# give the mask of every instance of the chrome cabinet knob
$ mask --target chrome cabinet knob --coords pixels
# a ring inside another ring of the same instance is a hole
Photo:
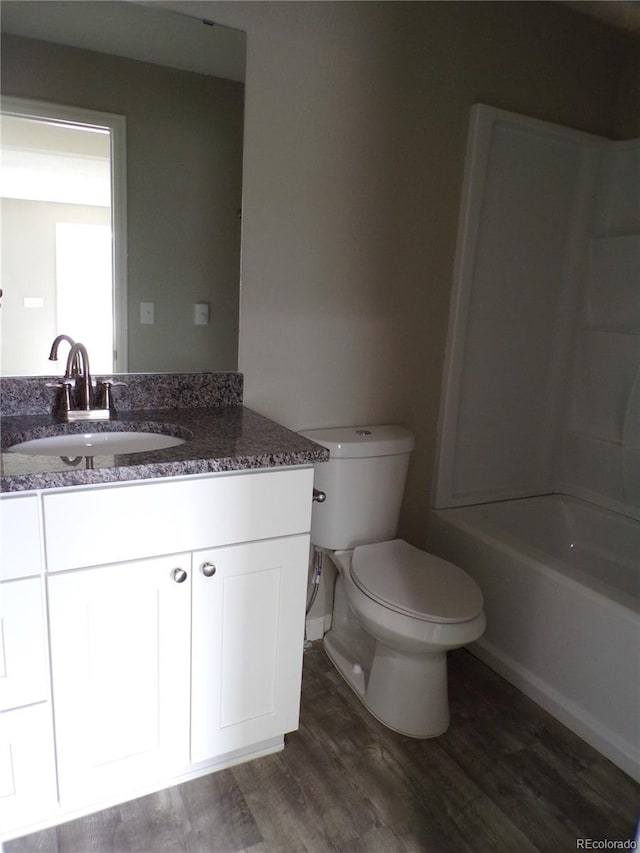
[[[187,578],[187,573],[184,569],[180,568],[175,568],[172,573],[173,580],[177,583],[183,583]]]
[[[216,572],[216,567],[213,563],[205,562],[201,566],[201,570],[203,575],[208,578],[213,576]]]

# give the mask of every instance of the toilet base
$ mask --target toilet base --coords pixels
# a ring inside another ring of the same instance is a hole
[[[426,739],[443,734],[449,726],[449,715],[446,650],[422,655],[399,653],[369,636],[356,626],[343,627],[328,632],[324,638],[323,645],[331,661],[371,714],[390,729],[414,738]]]

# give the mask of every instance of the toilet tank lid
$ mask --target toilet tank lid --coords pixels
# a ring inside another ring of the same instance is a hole
[[[401,426],[395,425],[376,425],[372,426],[358,426],[316,429],[300,432],[304,436],[330,450],[330,458],[350,458],[397,455],[413,451],[415,442],[413,434]]]

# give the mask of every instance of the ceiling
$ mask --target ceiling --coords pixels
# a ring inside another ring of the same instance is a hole
[[[640,37],[640,0],[561,0],[563,4],[578,12],[589,15],[604,21],[611,25]]]
[[[246,38],[244,33],[183,12],[175,2],[170,4],[156,0],[152,2],[104,2],[88,0],[53,2],[49,0],[0,0],[0,18],[3,32],[125,57],[238,81],[244,81]]]
[[[137,0],[122,2],[54,2],[50,0],[0,0],[3,31],[120,55],[240,81],[244,80],[245,46],[245,33],[225,27],[201,26],[210,22],[183,12],[177,0]],[[555,0],[572,10],[601,20],[640,39],[640,0]],[[156,13],[149,15],[149,7]]]

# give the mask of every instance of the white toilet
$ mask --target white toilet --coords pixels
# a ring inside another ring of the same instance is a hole
[[[326,493],[326,501],[313,504],[311,542],[330,556],[338,570],[331,630],[324,636],[324,646],[331,660],[371,713],[389,728],[418,739],[441,735],[449,725],[446,652],[479,639],[485,627],[482,593],[474,580],[458,567],[395,538],[409,458],[414,445],[413,435],[400,426],[371,426],[309,430],[302,434],[330,450],[330,461],[315,465],[315,487]]]

